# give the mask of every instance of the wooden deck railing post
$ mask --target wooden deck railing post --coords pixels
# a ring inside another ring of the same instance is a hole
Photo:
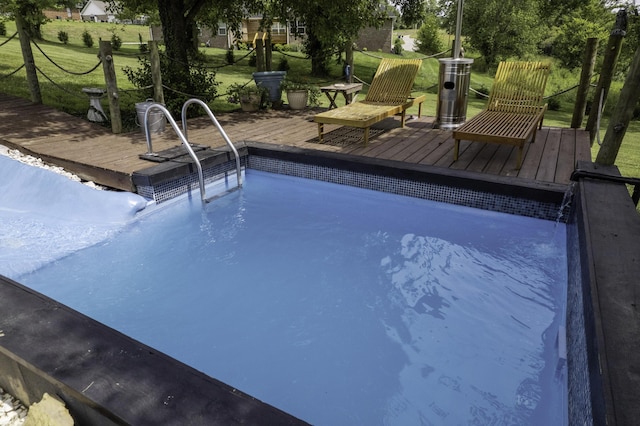
[[[149,41],[150,55],[150,62],[151,74],[153,86],[153,98],[156,103],[165,104],[164,96],[163,92],[162,79],[158,46],[158,41]]]
[[[100,56],[102,60],[103,68],[107,90],[107,94],[109,102],[110,117],[112,130],[113,134],[118,134],[122,132],[122,123],[119,102],[119,96],[114,65],[113,61],[112,48],[110,41],[105,41],[101,40],[99,45],[100,49]]]
[[[608,41],[603,60],[599,80],[595,90],[590,112],[585,129],[589,132],[591,145],[593,145],[598,130],[596,126],[598,119],[598,114],[601,108],[606,102],[611,83],[620,52],[623,38],[626,34],[626,13],[623,9],[618,12],[618,17],[625,16],[625,19],[617,19]],[[602,105],[600,101],[602,95]]]
[[[581,76],[578,89],[570,128],[579,128],[581,125],[584,118],[585,110],[591,79],[593,75],[597,54],[598,38],[588,38],[586,43],[585,54],[583,61]]]
[[[35,103],[41,104],[42,100],[41,93],[37,76],[37,72],[30,44],[30,38],[26,30],[26,23],[20,14],[15,14],[15,20],[18,33],[24,62],[26,71],[27,82],[31,96],[31,101]]]
[[[633,116],[634,109],[640,98],[640,47],[638,47],[635,53],[633,61],[628,75],[627,76],[618,101],[613,114],[610,119],[608,127],[601,147],[597,155],[596,163],[607,165],[613,165],[615,161],[620,147],[630,121]]]

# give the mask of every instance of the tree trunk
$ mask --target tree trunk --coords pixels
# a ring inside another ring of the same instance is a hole
[[[591,110],[585,128],[590,134],[590,141],[592,147],[598,130],[596,126],[599,113],[606,101],[621,49],[623,39],[625,35],[624,29],[617,28],[619,24],[617,21],[614,29],[611,33],[605,51],[599,79],[594,93],[594,97],[591,106]],[[602,105],[600,101],[602,95]]]
[[[347,83],[353,83],[354,65],[354,61],[353,46],[354,42],[350,40],[345,47],[345,60],[346,64],[345,68],[346,80]]]
[[[620,94],[619,99],[609,123],[602,145],[597,155],[596,163],[610,165],[614,164],[620,147],[630,121],[633,115],[634,108],[637,104],[640,98],[640,47],[638,47],[635,53],[633,61],[630,70]]]
[[[19,35],[19,39],[26,71],[27,81],[29,88],[32,102],[40,104],[42,103],[42,97],[37,76],[37,72],[31,48],[29,35],[27,34],[26,23],[21,15],[16,15],[16,25]]]
[[[583,120],[586,103],[595,64],[597,54],[598,38],[588,38],[585,50],[585,55],[583,60],[582,69],[579,87],[577,92],[571,124],[570,128],[579,128],[581,125]]]
[[[157,0],[160,18],[162,25],[165,48],[165,53],[169,60],[170,65],[165,76],[165,79],[169,85],[175,81],[184,81],[189,71],[189,53],[193,52],[194,48],[193,39],[193,23],[185,17],[185,5],[183,0]]]
[[[311,57],[312,65],[312,75],[321,77],[328,75],[328,64],[329,58],[321,41],[309,30],[307,34],[307,40],[306,44],[307,50],[307,54]]]

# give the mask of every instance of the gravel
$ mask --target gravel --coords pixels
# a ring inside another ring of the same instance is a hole
[[[28,411],[18,400],[0,388],[0,426],[20,426],[24,424]]]
[[[61,167],[48,165],[39,158],[23,154],[17,150],[10,149],[3,145],[0,145],[0,154],[29,165],[49,170],[53,172],[64,176],[74,181],[82,183],[95,189],[102,190],[105,188],[90,181],[83,181],[77,176],[65,170]],[[2,426],[1,422],[0,426]]]

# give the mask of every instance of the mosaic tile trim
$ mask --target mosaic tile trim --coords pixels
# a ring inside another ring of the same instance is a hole
[[[158,204],[176,197],[191,191],[195,191],[199,192],[199,179],[197,171],[177,179],[153,186],[138,186],[137,189],[138,194],[148,199],[154,200]],[[205,185],[227,177],[230,173],[235,176],[236,168],[235,160],[227,162],[203,169],[203,174]],[[246,156],[241,159],[241,167],[243,171],[246,166]]]
[[[579,255],[579,244],[578,230],[576,224],[568,224],[567,243],[568,277],[567,302],[567,351],[570,356],[568,360],[568,417],[572,420],[571,424],[589,426],[594,424],[592,415],[590,378],[588,368],[589,363],[588,356],[583,288],[583,283],[586,279],[582,274]]]
[[[345,185],[459,205],[547,220],[566,222],[570,203],[565,200],[562,205],[563,214],[559,214],[561,206],[556,203],[542,202],[426,182],[421,182],[338,169],[322,166],[306,164],[252,155],[248,157],[242,157],[242,167],[275,173]],[[195,172],[178,179],[154,186],[137,186],[138,193],[142,196],[160,203],[188,192],[199,190],[198,176]],[[235,161],[229,161],[203,170],[206,185],[207,184],[226,177],[229,172],[235,172]]]
[[[413,181],[344,170],[335,169],[323,166],[311,165],[252,155],[249,159],[248,168],[269,172],[353,186],[357,187],[453,204],[518,215],[548,220],[566,220],[567,214],[559,215],[560,206],[556,203],[548,203],[523,199],[443,185]]]

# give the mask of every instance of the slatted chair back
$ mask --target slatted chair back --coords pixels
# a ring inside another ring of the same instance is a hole
[[[490,94],[487,110],[492,111],[532,114],[539,113],[544,107],[544,93],[551,66],[540,62],[500,62]]]
[[[410,96],[414,81],[422,63],[422,59],[402,59],[386,58],[381,60],[364,101],[366,103],[397,104],[405,103]]]

